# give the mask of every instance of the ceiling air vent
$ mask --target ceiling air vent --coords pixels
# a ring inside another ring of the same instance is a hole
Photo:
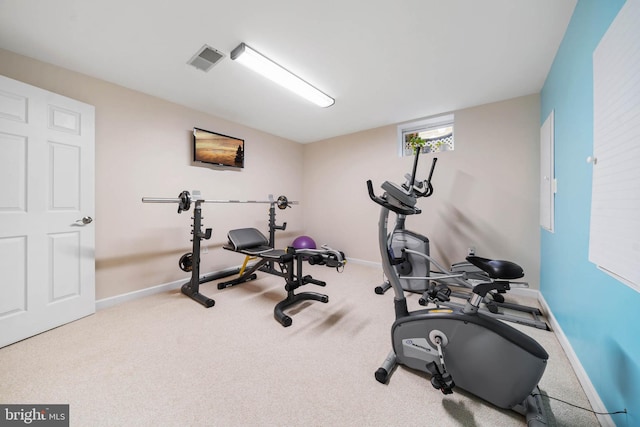
[[[221,52],[207,45],[204,45],[188,62],[188,64],[193,66],[196,68],[205,72],[209,71],[214,65],[224,58],[225,55]]]

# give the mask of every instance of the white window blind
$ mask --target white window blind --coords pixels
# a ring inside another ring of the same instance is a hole
[[[640,0],[628,0],[621,10],[594,52],[593,59],[594,83],[594,150],[592,158],[593,176],[589,255],[589,260],[599,267],[640,292],[640,24]]]

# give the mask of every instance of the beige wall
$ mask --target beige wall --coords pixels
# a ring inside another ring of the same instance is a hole
[[[177,215],[177,205],[141,203],[141,197],[176,197],[183,190],[199,189],[207,199],[267,199],[269,194],[285,195],[291,200],[300,200],[302,189],[302,145],[99,80],[34,60],[0,49],[0,74],[94,105],[96,109],[96,210],[94,215],[96,235],[96,298],[100,299],[190,277],[178,268],[178,258],[190,249],[191,211]],[[268,204],[205,204],[203,210],[203,226],[213,228],[213,238],[203,242],[210,252],[202,257],[202,272],[213,271],[240,264],[244,260],[241,256],[222,249],[228,229],[255,226],[267,234]],[[246,167],[242,172],[194,166],[191,161],[191,130],[195,126],[242,138],[246,140]],[[278,211],[278,223],[288,222],[287,231],[279,234],[283,246],[302,231],[302,209],[299,205],[285,211]]]
[[[176,197],[181,191],[199,189],[207,199],[266,199],[268,194],[283,195],[303,203],[285,211],[278,211],[278,223],[288,222],[287,232],[278,232],[278,246],[282,247],[302,233],[311,235],[318,244],[327,244],[344,251],[348,257],[379,263],[380,257],[376,239],[378,208],[368,199],[365,182],[372,178],[377,192],[383,180],[399,180],[411,169],[412,159],[397,157],[395,124],[307,145],[302,145],[99,80],[37,61],[0,49],[0,74],[94,105],[96,112],[96,296],[100,299],[190,277],[176,267],[179,257],[190,250],[191,212],[178,215],[174,204],[141,204],[141,197]],[[431,238],[433,255],[446,264],[462,260],[469,245],[475,245],[480,256],[505,258],[521,263],[533,288],[538,286],[539,270],[538,181],[539,135],[539,95],[533,95],[455,112],[456,151],[440,154],[434,180],[435,196],[419,201],[424,214],[408,219],[407,226]],[[268,204],[204,204],[203,226],[213,228],[213,238],[202,243],[210,251],[202,256],[202,272],[215,271],[242,263],[242,257],[221,249],[229,229],[252,226],[267,232]],[[191,161],[190,130],[195,126],[246,139],[246,167],[242,172],[194,166]],[[426,175],[431,156],[424,156],[418,171]]]
[[[455,112],[455,151],[437,154],[438,161],[433,180],[435,191],[432,197],[418,200],[423,214],[407,218],[407,227],[430,238],[432,255],[446,265],[463,260],[469,246],[476,246],[477,255],[511,260],[521,265],[532,288],[539,286],[539,98],[537,94]],[[379,208],[367,198],[366,179],[373,179],[375,191],[380,194],[380,185],[386,180],[398,182],[411,171],[412,159],[397,157],[397,131],[394,125],[317,142],[305,147],[304,154],[305,231],[320,243],[326,243],[341,249],[351,258],[379,262],[380,256],[376,238]],[[433,155],[423,155],[418,170],[418,175],[426,179]]]

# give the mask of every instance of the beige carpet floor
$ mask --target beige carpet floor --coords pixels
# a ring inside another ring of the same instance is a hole
[[[399,367],[386,386],[374,380],[374,373],[390,350],[390,327],[394,317],[391,291],[382,297],[372,291],[383,280],[379,268],[350,263],[342,274],[328,268],[305,265],[305,273],[327,282],[325,289],[310,284],[301,289],[327,293],[329,303],[304,302],[289,310],[294,324],[286,329],[273,319],[273,306],[286,296],[281,278],[260,273],[258,280],[220,291],[213,282],[201,286],[201,291],[216,300],[216,305],[208,310],[176,291],[165,292],[100,310],[94,315],[1,349],[0,354],[0,402],[20,404],[70,404],[71,426],[477,426],[525,426],[523,416],[496,408],[460,390],[447,397],[431,387],[426,375]],[[518,326],[539,341],[551,356],[540,386],[543,393],[586,407],[589,403],[553,332]],[[549,426],[598,426],[597,419],[590,413],[550,399]],[[416,295],[409,298],[411,307],[418,308]]]

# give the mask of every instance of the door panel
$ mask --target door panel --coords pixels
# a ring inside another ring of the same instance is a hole
[[[54,303],[66,298],[75,297],[79,296],[81,291],[80,280],[80,255],[78,251],[80,241],[80,237],[78,232],[49,235],[49,252],[51,273],[50,278],[49,304]]]
[[[80,205],[79,201],[80,197],[79,191],[80,189],[80,148],[75,146],[67,145],[49,141],[50,169],[51,175],[49,178],[51,191],[50,194],[51,198],[49,208],[51,211],[62,210],[72,210],[79,213]]]
[[[0,212],[8,212],[15,211],[24,212],[26,209],[26,138],[14,135],[4,133],[0,133],[0,168],[3,172],[3,178],[7,181],[5,185],[0,185]]]
[[[94,107],[5,77],[0,77],[0,347],[72,321],[95,312],[95,240],[93,223],[85,224],[78,220],[86,216],[94,216]]]
[[[26,248],[26,236],[19,236],[17,237],[10,237],[0,238],[0,270],[2,273],[2,281],[9,285],[0,287],[0,319],[5,316],[12,315],[26,310],[26,264],[25,260]]]
[[[15,93],[7,92],[0,88],[0,116],[7,119],[27,123],[27,97],[19,95]]]

